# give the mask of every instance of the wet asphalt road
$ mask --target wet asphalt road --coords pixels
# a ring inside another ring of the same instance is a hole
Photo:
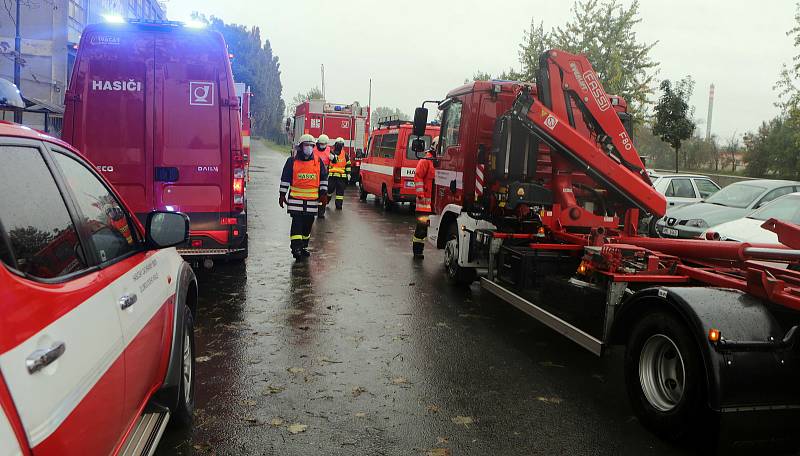
[[[199,274],[201,297],[195,321],[197,333],[197,398],[195,427],[189,431],[167,431],[156,454],[283,455],[601,455],[683,454],[688,451],[665,444],[640,426],[627,403],[621,373],[621,352],[599,359],[473,285],[459,290],[447,283],[443,274],[441,252],[427,247],[424,262],[412,260],[410,239],[415,219],[406,206],[386,215],[371,199],[361,203],[352,187],[348,190],[343,211],[330,211],[326,220],[315,222],[311,243],[313,255],[308,263],[295,263],[288,249],[289,216],[277,204],[278,177],[286,156],[254,141],[252,181],[248,184],[250,255],[244,266],[223,265]]]

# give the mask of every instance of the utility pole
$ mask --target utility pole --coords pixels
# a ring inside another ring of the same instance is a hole
[[[21,14],[20,9],[20,4],[21,0],[16,0],[15,34],[15,45],[14,68],[14,83],[19,91],[21,88],[21,46],[20,23],[20,18]],[[22,123],[22,111],[18,109],[14,111],[14,123]]]
[[[713,109],[714,96],[715,88],[713,82],[710,86],[709,95],[708,109],[707,116],[707,128],[705,140],[707,141],[711,139],[711,128]]]

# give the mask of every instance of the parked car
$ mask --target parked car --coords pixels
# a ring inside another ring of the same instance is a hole
[[[679,207],[688,204],[698,202],[716,193],[720,188],[716,183],[706,176],[693,174],[684,174],[660,173],[648,170],[648,173],[656,190],[665,195],[668,205],[668,209]],[[656,219],[648,215],[640,221],[641,232],[645,234],[654,234]]]
[[[414,203],[416,199],[415,185],[413,180],[418,159],[415,152],[411,148],[411,141],[416,138],[412,135],[412,123],[407,121],[392,120],[378,123],[378,128],[373,131],[368,146],[368,155],[361,161],[360,178],[360,199],[365,201],[369,193],[381,198],[384,209],[389,210],[398,202]],[[428,125],[422,138],[425,142],[426,149],[430,146],[432,139],[439,135],[439,126]]]
[[[764,222],[772,218],[782,221],[800,225],[800,193],[793,193],[776,199],[751,213],[745,217],[721,224],[713,228],[713,231],[719,235],[721,240],[755,243],[766,243],[770,244],[779,242],[776,233],[760,227]]]
[[[151,211],[143,223],[95,168],[67,143],[19,125],[2,122],[0,126],[0,293],[0,454],[74,455],[150,454],[168,422],[186,425],[191,422],[194,402],[194,352],[193,315],[197,299],[197,282],[192,270],[172,246],[187,242],[190,224],[186,215],[174,212]]]
[[[726,222],[740,218],[754,210],[781,196],[800,190],[800,182],[781,180],[771,180],[761,179],[736,182],[720,190],[701,202],[685,205],[668,211],[666,216],[656,222],[655,234],[662,237],[679,238],[700,238],[706,230]]]
[[[83,30],[65,100],[63,139],[82,151],[128,202],[142,222],[152,209],[184,212],[191,218],[191,239],[178,250],[193,262],[210,267],[217,260],[242,261],[248,254],[246,185],[246,168],[241,136],[242,127],[227,45],[219,32],[165,21],[154,23],[132,19],[129,23],[90,24]]]

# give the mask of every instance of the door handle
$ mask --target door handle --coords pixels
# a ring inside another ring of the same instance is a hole
[[[26,366],[29,374],[33,374],[47,366],[59,358],[65,351],[65,342],[56,342],[49,348],[36,350],[26,358]]]
[[[136,294],[126,294],[121,297],[118,302],[119,302],[121,309],[126,309],[130,307],[136,303],[138,298]]]

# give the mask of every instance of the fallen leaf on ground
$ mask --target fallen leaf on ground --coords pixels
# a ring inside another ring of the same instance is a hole
[[[200,363],[206,362],[210,360],[212,358],[209,356],[202,356],[195,358],[195,362]]]
[[[438,322],[437,321],[436,326],[441,327],[449,328],[449,326],[444,322]]]
[[[256,403],[256,401],[248,399],[240,402],[242,405],[249,406],[254,406]]]
[[[361,395],[363,393],[367,391],[366,389],[360,386],[356,387],[355,386],[352,390],[352,393],[353,397],[357,397]]]
[[[544,367],[562,368],[566,367],[564,365],[558,364],[551,361],[543,361],[538,364]]]
[[[447,437],[438,436],[437,439],[437,443],[440,444],[447,443],[449,442],[449,438]]]
[[[366,412],[356,412],[355,415],[355,417],[357,417],[361,418],[366,416]]]
[[[252,423],[257,423],[258,421],[258,419],[254,417],[250,416],[246,416],[246,417],[241,418],[245,421]]]
[[[295,374],[301,373],[305,372],[305,369],[300,367],[291,367],[286,370],[289,372]]]
[[[270,425],[274,427],[278,427],[281,426],[284,422],[282,419],[278,418],[274,418],[270,421]]]
[[[408,382],[408,380],[404,377],[401,376],[399,377],[394,378],[391,380],[392,384],[398,385],[403,384],[407,384]]]
[[[463,425],[467,427],[471,424],[475,423],[474,422],[473,418],[470,416],[456,416],[451,419],[452,422],[456,424]]]
[[[536,398],[537,400],[542,402],[554,404],[560,404],[562,401],[562,399],[556,396],[550,397],[544,397],[540,396]]]
[[[435,413],[439,412],[440,408],[438,405],[432,404],[430,404],[426,406],[426,411],[431,413]]]
[[[211,448],[211,445],[207,443],[199,443],[193,445],[193,448],[200,451],[203,451]]]
[[[333,360],[326,357],[321,357],[317,359],[321,362],[332,363],[341,363],[344,361]]]
[[[262,395],[269,395],[276,394],[282,392],[285,388],[278,386],[269,386],[262,390]]]
[[[305,432],[308,426],[304,424],[295,423],[288,425],[288,431],[292,434],[296,434],[300,433]]]
[[[450,449],[446,448],[434,448],[432,449],[431,449],[426,452],[426,456],[449,456],[452,454],[451,453]]]

